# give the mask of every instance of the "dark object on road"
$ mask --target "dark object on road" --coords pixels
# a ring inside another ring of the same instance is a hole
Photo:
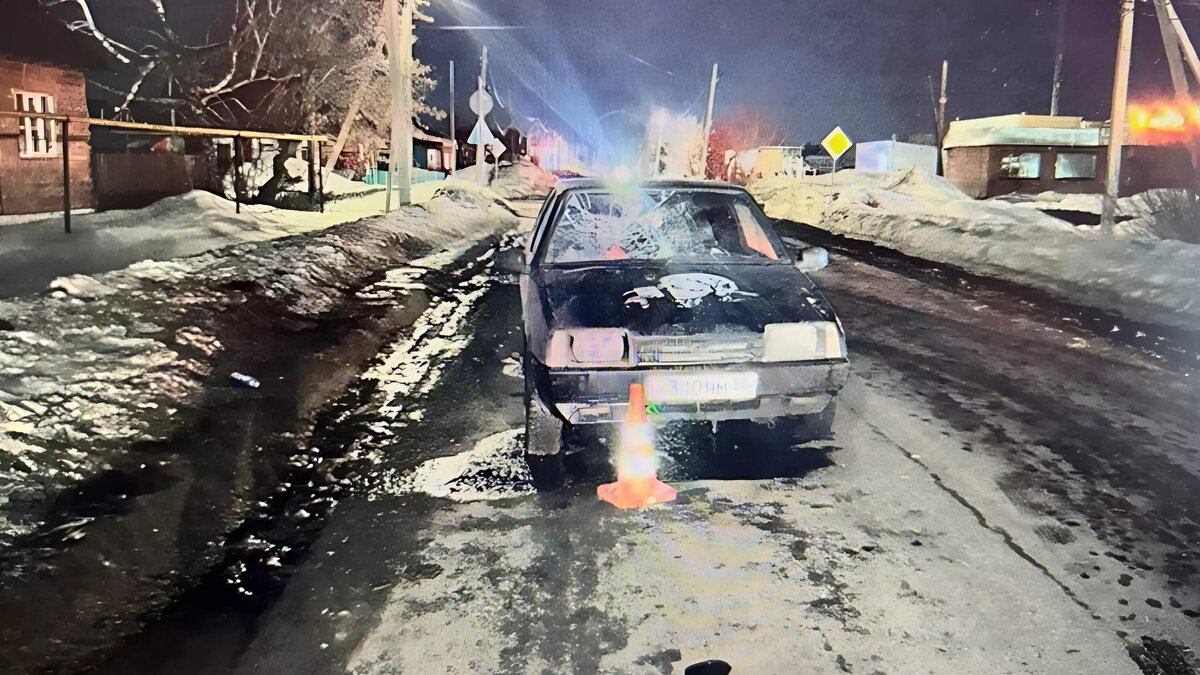
[[[708,660],[687,667],[685,670],[685,675],[730,675],[733,669],[731,665],[721,660]]]
[[[849,367],[843,330],[833,309],[806,274],[829,264],[825,250],[808,248],[793,262],[765,215],[743,189],[728,184],[692,181],[659,181],[616,189],[593,180],[564,180],[543,206],[519,264],[516,251],[500,258],[500,265],[520,274],[526,348],[523,358],[527,415],[526,454],[536,481],[559,476],[564,431],[575,425],[610,424],[623,419],[631,384],[643,385],[652,420],[767,420],[784,417],[797,418],[815,438],[829,435],[835,396],[846,381]]]

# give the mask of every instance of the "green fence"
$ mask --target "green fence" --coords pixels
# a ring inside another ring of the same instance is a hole
[[[444,180],[446,179],[446,174],[415,167],[411,169],[412,173],[412,184],[416,184]],[[364,178],[364,182],[370,185],[386,185],[388,171],[376,169],[371,169]]]

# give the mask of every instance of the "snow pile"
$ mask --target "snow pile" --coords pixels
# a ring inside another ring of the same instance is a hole
[[[161,262],[148,261],[95,277],[77,275],[56,281],[51,294],[0,301],[0,545],[36,527],[50,497],[101,471],[137,442],[164,442],[188,422],[183,418],[199,407],[209,380],[228,367],[224,330],[245,336],[247,316],[269,323],[274,316],[290,323],[317,319],[345,305],[348,297],[381,271],[447,247],[457,247],[515,227],[519,220],[492,194],[451,189],[431,199],[428,208],[406,207],[390,214],[331,227],[320,232],[267,242],[242,244],[192,257]],[[194,193],[187,199],[224,201],[217,196]],[[243,310],[253,300],[253,311]]]
[[[472,449],[453,456],[432,459],[394,480],[387,488],[394,494],[406,494],[418,492],[462,502],[501,499],[533,493],[532,481],[523,456],[523,430],[513,429],[483,438]]]
[[[515,163],[511,164],[503,164],[499,167],[490,187],[504,199],[524,199],[545,198],[553,191],[558,179],[549,172],[534,164],[526,158],[522,158]]]
[[[1118,202],[1116,234],[1138,238],[1173,239],[1195,244],[1200,242],[1200,195],[1184,189],[1154,189],[1128,197],[1121,198]],[[1046,192],[1034,195],[1015,194],[998,197],[991,200],[1056,213],[1075,213],[1088,216],[1091,222],[1098,222],[1102,210],[1103,196],[1098,194],[1065,194],[1053,192]]]
[[[1045,290],[1074,303],[1105,309],[1135,320],[1200,330],[1200,246],[1174,241],[1113,237],[1075,227],[1034,210],[997,201],[978,202],[965,196],[945,179],[911,171],[886,174],[841,171],[832,179],[773,177],[756,182],[749,188],[770,217],[807,224],[847,237],[870,241],[914,257],[955,265],[974,273],[1001,278]]]

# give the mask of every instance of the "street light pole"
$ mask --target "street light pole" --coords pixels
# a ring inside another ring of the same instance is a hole
[[[1126,127],[1128,88],[1131,62],[1135,7],[1135,0],[1121,0],[1120,27],[1116,68],[1113,87],[1110,140],[1108,152],[1108,160],[1105,197],[1102,204],[1101,226],[1103,231],[1111,233],[1115,228],[1115,219],[1120,189],[1121,167]]]

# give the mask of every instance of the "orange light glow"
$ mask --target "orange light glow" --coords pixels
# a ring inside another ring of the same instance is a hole
[[[1129,108],[1129,125],[1133,132],[1148,132],[1152,134],[1168,134],[1174,136],[1200,136],[1200,104],[1193,103],[1183,106],[1173,102],[1148,102],[1144,103],[1131,104]]]
[[[675,489],[657,479],[654,452],[654,428],[647,418],[644,390],[642,384],[631,384],[629,403],[616,456],[617,482],[598,486],[597,494],[600,499],[622,509],[644,508],[651,505],[673,501],[678,496]]]

